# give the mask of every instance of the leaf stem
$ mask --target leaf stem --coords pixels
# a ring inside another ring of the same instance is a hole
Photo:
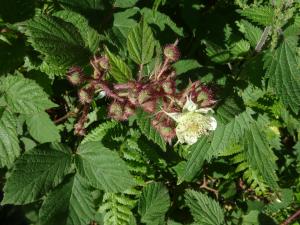
[[[300,209],[298,210],[294,213],[294,214],[289,217],[287,217],[289,218],[280,224],[281,225],[287,225],[291,223],[299,217],[300,217]]]

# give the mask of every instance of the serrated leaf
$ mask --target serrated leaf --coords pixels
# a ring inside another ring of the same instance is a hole
[[[28,22],[26,27],[27,29],[26,33],[30,38],[28,39],[31,43],[33,48],[41,53],[46,56],[44,60],[48,63],[46,64],[54,65],[62,71],[66,70],[69,66],[76,65],[81,65],[87,62],[89,58],[90,52],[86,47],[83,39],[78,30],[74,25],[63,20],[57,17],[51,16],[47,16],[43,15],[33,19]]]
[[[47,95],[37,83],[32,80],[24,78],[20,76],[8,76],[0,80],[0,92],[4,94],[5,101],[9,109],[14,112],[18,113],[27,114],[39,112],[43,111],[49,108],[57,106],[49,100]]]
[[[115,80],[121,83],[127,82],[128,81],[132,79],[132,73],[130,69],[127,65],[120,57],[116,56],[112,53],[106,48],[106,52],[109,59],[110,67],[109,72],[113,77]]]
[[[60,136],[59,131],[55,125],[51,120],[48,114],[44,112],[40,112],[35,114],[28,116],[27,115],[26,122],[29,132],[34,139],[40,143],[51,142],[60,141]]]
[[[187,190],[185,196],[185,201],[188,206],[190,209],[196,224],[207,225],[221,225],[225,223],[224,218],[224,213],[222,209],[218,203],[214,200],[210,198],[206,195],[192,190]]]
[[[139,127],[143,133],[148,139],[152,141],[158,145],[162,148],[162,150],[166,151],[166,143],[162,137],[151,124],[151,122],[150,115],[142,110],[139,110],[137,113],[137,123]]]
[[[114,5],[114,7],[123,8],[129,8],[134,6],[139,0],[115,0]]]
[[[276,163],[276,157],[269,145],[268,141],[265,136],[265,135],[262,131],[263,128],[257,125],[257,123],[253,123],[248,131],[247,129],[243,139],[244,145],[244,152],[245,150],[247,160],[251,167],[251,169],[256,170],[266,183],[269,186],[274,189],[278,188],[277,182],[278,178],[275,172],[277,168]]]
[[[212,42],[206,40],[204,43],[206,47],[206,52],[207,56],[209,56],[212,61],[216,63],[221,63],[219,64],[225,63],[230,59],[230,55],[228,50],[224,49],[218,45]]]
[[[102,189],[108,192],[121,192],[131,187],[135,184],[132,176],[131,176],[125,163],[118,155],[117,153],[110,150],[106,148],[99,142],[88,142],[79,146],[75,159],[76,163],[76,167],[80,175],[87,180],[90,184],[96,188]]]
[[[151,61],[154,52],[155,42],[151,29],[145,21],[146,20],[142,20],[139,25],[138,25],[132,29],[127,38],[127,46],[130,58],[135,62],[138,64],[143,64],[143,65]]]
[[[231,45],[230,52],[235,56],[239,56],[246,53],[250,50],[250,45],[248,41],[244,40],[241,40]]]
[[[274,16],[274,10],[272,7],[268,6],[252,6],[247,8],[246,8],[241,11],[240,12],[241,15],[247,18],[252,21],[264,26],[272,25]]]
[[[81,35],[85,43],[85,46],[90,49],[91,52],[94,53],[96,52],[99,46],[99,43],[101,38],[97,31],[91,27],[90,27],[87,19],[81,15],[75,12],[67,10],[61,10],[63,11],[59,11],[54,14],[53,15],[61,18],[66,21],[71,23],[77,28]]]
[[[243,34],[244,32],[245,37],[249,42],[252,47],[255,48],[261,37],[263,32],[261,29],[255,26],[249,22],[245,20],[241,20],[240,23],[240,30]]]
[[[6,166],[10,167],[18,156],[20,155],[20,150],[17,132],[17,128],[16,119],[12,113],[9,110],[1,109],[0,124],[0,166],[1,168],[5,166]]]
[[[60,185],[55,189],[49,193],[43,203],[39,212],[39,224],[44,225],[85,225],[90,223],[94,219],[95,211],[95,206],[93,200],[92,192],[85,182],[76,175],[69,178],[67,182]]]
[[[276,49],[274,53],[270,63],[265,62],[266,67],[268,68],[267,73],[269,80],[269,84],[274,90],[278,96],[294,113],[298,113],[300,106],[300,90],[299,67],[299,62],[297,52],[293,42],[287,39],[283,41],[281,45]]]
[[[172,65],[174,66],[173,67],[176,71],[176,75],[184,74],[185,73],[192,70],[197,69],[202,67],[198,62],[197,60],[189,59],[185,60],[180,60]]]
[[[119,12],[114,14],[114,18],[113,27],[114,33],[116,33],[120,32],[123,38],[126,40],[127,37],[130,30],[138,24],[135,20],[131,18],[139,12],[139,8],[135,7],[133,7],[121,12]],[[115,31],[118,30],[118,32]]]
[[[165,214],[167,211],[170,205],[170,198],[168,192],[168,190],[163,184],[159,183],[153,182],[144,187],[143,190],[142,194],[139,200],[138,209],[138,211],[141,216],[141,221],[145,223],[151,225],[149,224],[157,225],[164,221]]]
[[[44,144],[30,150],[22,155],[15,163],[13,170],[4,187],[4,197],[1,204],[12,204],[17,205],[30,203],[37,200],[45,194],[52,188],[59,184],[63,178],[70,170],[72,157],[71,152],[67,147],[61,144]]]
[[[179,28],[171,19],[169,16],[158,11],[153,10],[148,8],[144,8],[141,10],[141,14],[143,15],[144,20],[146,20],[148,24],[153,24],[157,25],[160,29],[162,31],[164,31],[166,29],[166,25],[167,26],[177,34],[181,36],[183,36],[183,28]]]

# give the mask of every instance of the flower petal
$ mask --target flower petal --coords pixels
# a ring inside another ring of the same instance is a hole
[[[210,119],[210,127],[209,125],[208,130],[212,131],[216,130],[217,126],[217,122],[215,118],[211,116]]]

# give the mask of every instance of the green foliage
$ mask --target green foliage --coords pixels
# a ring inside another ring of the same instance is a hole
[[[228,225],[267,225],[284,224],[300,207],[300,172],[299,111],[300,107],[299,54],[300,1],[234,0],[205,1],[129,0],[55,0],[40,1],[2,0],[0,10],[0,160],[1,199],[0,224],[21,225],[181,225],[185,224]],[[298,225],[297,221],[287,222],[292,225]]]
[[[70,150],[62,144],[46,144],[32,149],[21,156],[16,162],[12,172],[8,178],[4,188],[5,194],[1,204],[26,204],[38,200],[40,197],[62,181],[64,175],[70,172],[71,161],[72,159]]]
[[[168,191],[162,184],[158,183],[149,183],[143,190],[139,203],[138,211],[141,216],[141,221],[147,224],[152,224],[154,225],[161,224],[164,219],[165,214],[170,204],[170,200],[169,196]]]
[[[45,225],[55,224],[82,225],[88,224],[94,217],[95,213],[95,206],[93,201],[93,197],[91,191],[85,182],[77,175],[69,177],[67,181],[59,186],[48,194],[41,207],[39,214],[39,218],[40,224]]]
[[[1,79],[1,86],[0,91],[4,99],[4,103],[12,112],[19,113],[27,114],[39,112],[43,111],[49,108],[57,106],[49,100],[47,95],[42,89],[42,88],[33,81],[19,76],[8,76]]]
[[[195,221],[197,224],[214,225],[219,225],[224,224],[224,214],[222,209],[218,203],[204,194],[191,190],[187,190],[185,195],[185,199],[186,203],[190,209]]]
[[[76,167],[80,175],[91,183],[95,188],[99,188],[109,192],[118,192],[123,191],[131,187],[134,183],[133,179],[130,174],[127,168],[125,163],[119,158],[117,154],[104,147],[100,142],[88,142],[81,145],[79,148],[75,158],[76,162]],[[115,167],[112,163],[112,162],[119,166]]]
[[[151,115],[141,110],[139,110],[139,112],[137,114],[137,123],[139,127],[144,134],[148,139],[152,141],[158,145],[165,151],[166,151],[166,144],[164,140],[158,132],[151,125]]]
[[[155,41],[152,32],[150,28],[145,21],[144,19],[139,25],[132,29],[127,38],[127,46],[130,58],[136,63],[139,64],[145,64],[149,62],[152,58],[154,51]]]

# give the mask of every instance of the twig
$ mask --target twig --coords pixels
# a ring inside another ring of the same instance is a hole
[[[57,124],[63,121],[69,117],[77,116],[75,115],[78,113],[71,111],[69,112],[63,116],[55,120],[54,121],[55,124]]]
[[[297,211],[286,220],[279,225],[287,225],[294,221],[295,220],[300,216],[300,209]]]
[[[219,195],[218,190],[216,190],[212,188],[211,188],[206,184],[208,184],[206,179],[204,176],[203,181],[203,182],[201,186],[200,187],[200,188],[205,189],[209,191],[214,193],[217,199],[218,199],[218,193]]]

